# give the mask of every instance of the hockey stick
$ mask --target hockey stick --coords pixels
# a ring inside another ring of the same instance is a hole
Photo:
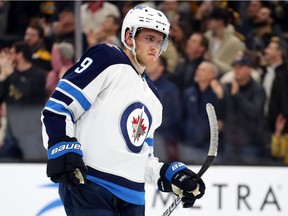
[[[215,111],[213,105],[207,102],[206,106],[206,110],[208,117],[210,128],[210,144],[208,154],[206,159],[204,163],[199,171],[196,175],[195,181],[199,180],[202,176],[208,169],[213,163],[216,156],[217,156],[218,144],[218,132],[217,119]],[[163,216],[168,216],[171,214],[181,201],[181,197],[179,195],[168,208],[162,215]]]

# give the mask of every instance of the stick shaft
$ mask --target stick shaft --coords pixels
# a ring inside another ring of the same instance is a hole
[[[210,128],[210,144],[208,154],[206,159],[204,163],[197,174],[196,175],[196,181],[200,179],[202,176],[208,169],[213,163],[217,155],[218,145],[218,130],[216,113],[212,104],[208,103],[206,106],[206,109],[208,117]],[[181,201],[181,199],[178,195],[177,197],[164,213],[163,212],[162,216],[167,216],[171,215],[171,214],[179,204]]]

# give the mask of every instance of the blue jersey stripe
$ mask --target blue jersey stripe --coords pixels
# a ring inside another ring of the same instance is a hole
[[[68,83],[64,81],[60,81],[57,86],[60,89],[66,92],[74,97],[79,103],[85,111],[89,109],[91,105],[91,104],[83,94],[83,93]]]
[[[73,116],[69,109],[68,109],[63,105],[54,101],[50,100],[48,100],[46,104],[46,107],[51,109],[55,111],[60,113],[67,114],[73,119]]]
[[[127,187],[120,186],[118,185],[105,180],[88,175],[87,174],[87,179],[107,189],[108,190],[116,196],[125,201],[131,203],[138,205],[145,205],[145,191],[141,192],[126,188]]]

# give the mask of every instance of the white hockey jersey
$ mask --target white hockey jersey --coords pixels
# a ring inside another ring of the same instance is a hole
[[[82,146],[84,161],[88,169],[88,179],[106,188],[120,198],[128,202],[141,205],[145,205],[145,196],[144,183],[147,182],[156,184],[159,177],[159,171],[162,165],[153,154],[153,134],[156,128],[160,126],[162,119],[162,107],[156,89],[150,79],[144,75],[139,75],[127,56],[123,51],[116,47],[106,44],[99,44],[87,51],[75,65],[70,68],[59,82],[56,89],[48,101],[42,113],[44,147],[52,146],[62,136],[76,137]]]

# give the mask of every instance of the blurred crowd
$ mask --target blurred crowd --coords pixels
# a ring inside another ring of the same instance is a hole
[[[167,49],[152,67],[147,68],[146,73],[156,85],[163,104],[163,123],[157,130],[155,136],[155,153],[162,161],[179,160],[192,164],[203,163],[208,151],[210,139],[210,131],[206,108],[207,103],[212,103],[216,110],[219,132],[219,148],[216,163],[226,165],[288,165],[288,68],[287,64],[288,26],[288,1],[176,1],[172,0],[154,1],[99,1],[81,1],[79,11],[75,1],[0,1],[0,104],[0,159],[5,160],[35,161],[40,162],[46,160],[46,150],[42,147],[40,113],[46,101],[67,69],[77,61],[77,51],[83,53],[91,47],[100,43],[109,43],[122,48],[120,37],[122,19],[129,9],[139,4],[145,4],[163,11],[171,23],[170,41]]]

